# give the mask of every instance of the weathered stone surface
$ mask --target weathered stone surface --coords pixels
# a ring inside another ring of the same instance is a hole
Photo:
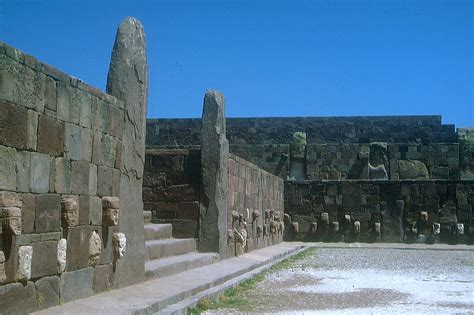
[[[5,256],[3,251],[0,251],[0,284],[1,284],[5,283],[6,279],[7,279],[5,271],[5,260],[6,262]]]
[[[56,112],[57,108],[57,98],[56,83],[53,78],[47,77],[46,79],[45,100],[45,108],[49,109]]]
[[[68,272],[63,273],[60,277],[60,302],[61,304],[69,302],[78,299],[87,297],[92,295],[94,268],[84,268],[84,269]]]
[[[64,196],[64,194],[61,199],[61,215],[62,227],[65,228],[73,227],[79,224],[79,217],[80,213],[79,208],[79,196],[75,195]]]
[[[30,191],[38,193],[46,193],[49,191],[50,183],[50,179],[52,163],[52,159],[49,155],[37,153],[31,153],[31,166],[30,187]]]
[[[31,246],[20,246],[18,250],[18,260],[17,279],[20,280],[29,280],[31,277],[32,269],[32,265],[33,247]]]
[[[93,231],[91,227],[85,227],[80,226],[76,227],[68,228],[67,245],[67,263],[66,270],[71,271],[79,269],[88,267],[89,263],[89,241]]]
[[[382,164],[375,166],[375,167],[369,164],[368,170],[369,172],[369,179],[372,180],[388,180],[388,175],[387,170],[386,170],[384,165]]]
[[[67,260],[67,240],[63,238],[58,241],[57,246],[57,255],[56,260],[57,258],[57,270],[59,274],[64,272],[66,268]]]
[[[33,252],[34,254],[32,258],[31,267],[31,278],[39,278],[44,276],[55,275],[57,272],[57,241],[47,241],[45,242],[37,242],[32,244]]]
[[[7,103],[0,101],[0,144],[13,147],[20,149],[27,149],[28,139],[27,130],[28,126],[27,121],[27,109],[23,107]]]
[[[35,212],[36,214],[36,196],[33,194],[23,194],[21,195],[22,203],[22,232],[25,234],[34,232],[35,216],[36,218]]]
[[[88,245],[89,253],[89,266],[95,267],[97,264],[100,258],[102,245],[102,241],[100,237],[96,231],[93,231],[89,240],[89,247]]]
[[[2,232],[4,236],[8,234],[17,236],[21,234],[22,230],[21,217],[21,209],[17,207],[0,207],[0,220],[2,224]]]
[[[43,309],[51,307],[59,304],[60,295],[59,280],[59,276],[52,276],[50,277],[44,277],[35,282],[36,292],[36,297],[37,301],[38,309]]]
[[[201,150],[202,184],[199,239],[199,246],[201,251],[209,251],[218,252],[223,258],[226,254],[227,232],[227,205],[228,177],[227,168],[229,156],[229,146],[226,136],[225,107],[224,95],[216,91],[207,91],[204,98],[204,106],[202,119],[201,136],[202,141]]]
[[[83,128],[77,125],[69,123],[66,123],[65,126],[64,153],[66,158],[74,160],[81,160],[81,140],[82,132]]]
[[[123,213],[120,222],[120,230],[128,236],[128,254],[117,264],[116,283],[119,287],[143,281],[144,277],[144,261],[145,257],[143,219],[142,184],[145,150],[145,120],[147,107],[148,87],[148,68],[146,55],[145,36],[142,25],[137,19],[127,18],[119,25],[113,50],[107,83],[107,93],[124,102],[124,115],[126,119],[124,123],[122,145],[120,152],[122,152],[120,165],[122,174],[120,185],[120,198],[123,208],[128,210]]]
[[[38,121],[37,151],[43,153],[44,153],[56,156],[61,156],[64,151],[64,147],[65,127],[64,122],[53,118],[46,115],[40,115]]]
[[[429,174],[426,166],[423,162],[414,160],[398,160],[399,174],[399,179],[402,180],[410,179],[415,180],[429,179]]]
[[[31,156],[29,152],[25,151],[17,151],[16,156],[16,179],[17,191],[22,192],[28,192],[30,188],[31,163]]]
[[[112,242],[114,249],[114,262],[115,262],[125,256],[127,241],[126,237],[124,233],[114,233]]]
[[[87,128],[91,128],[91,98],[90,94],[82,90],[78,90],[78,94],[77,97],[80,105],[80,109],[79,124],[84,127]]]
[[[60,157],[55,159],[54,164],[55,164],[54,181],[54,189],[56,193],[67,194],[71,194],[71,184],[72,180],[71,171],[71,160],[64,158]]]
[[[56,194],[42,194],[36,196],[36,213],[35,228],[37,233],[51,232],[60,231],[61,225],[61,205],[60,196]]]
[[[108,167],[102,166],[98,166],[97,181],[97,194],[100,196],[108,196],[112,195],[112,187],[113,189],[112,181],[113,169]]]
[[[57,118],[66,122],[70,122],[71,114],[72,98],[72,94],[71,87],[62,82],[57,82]]]
[[[0,207],[19,207],[23,206],[21,200],[16,192],[4,191],[0,191]]]
[[[38,118],[39,114],[35,111],[31,110],[27,110],[27,148],[32,150],[36,150],[37,148],[38,132]]]
[[[35,286],[33,282],[27,281],[26,286],[21,283],[12,283],[0,286],[0,309],[3,314],[27,314],[36,310],[37,309],[36,292]]]
[[[3,146],[0,145],[0,189],[10,190],[14,191],[16,188],[16,162],[15,164],[16,151],[15,149]]]
[[[117,145],[120,143],[117,139],[99,132],[95,132],[94,135],[93,151],[92,158],[93,163],[96,164],[110,167],[114,167],[117,154]]]
[[[93,164],[89,163],[85,161],[72,161],[71,164],[72,176],[72,180],[71,191],[73,194],[88,195],[96,195],[97,189],[97,166]]]
[[[115,285],[115,279],[113,269],[113,264],[106,264],[97,266],[94,270],[93,287],[93,292],[97,293],[113,289]]]

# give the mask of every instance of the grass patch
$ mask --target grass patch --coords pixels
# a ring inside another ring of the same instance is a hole
[[[255,288],[258,284],[264,280],[267,275],[283,270],[298,266],[298,264],[306,258],[314,255],[317,249],[313,247],[310,247],[282,261],[277,263],[267,270],[260,273],[251,278],[244,281],[235,287],[228,289],[220,296],[218,301],[212,301],[208,299],[201,299],[198,303],[195,308],[188,309],[187,314],[190,315],[198,315],[207,310],[212,310],[224,308],[228,308],[246,312],[246,308],[248,305],[248,301],[245,296],[245,293]]]

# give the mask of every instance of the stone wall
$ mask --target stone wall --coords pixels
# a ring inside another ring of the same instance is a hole
[[[152,211],[152,223],[172,223],[173,227],[173,236],[177,238],[197,238],[199,205],[200,177],[200,150],[177,149],[172,150],[146,149],[143,189],[144,211]]]
[[[419,233],[432,239],[426,240],[422,237],[422,241],[472,243],[474,239],[474,181],[439,180],[433,181],[359,181],[303,181],[299,182],[289,181],[285,182],[285,212],[289,214],[293,222],[298,222],[299,232],[289,230],[287,237],[291,239],[328,241],[395,242],[410,242],[419,241]],[[421,212],[427,212],[428,220],[426,224],[420,221]],[[440,233],[436,234],[433,230],[433,223],[440,223]],[[360,231],[355,234],[354,221],[359,221]],[[456,224],[463,224],[463,234],[456,230]],[[429,230],[423,233],[423,226]]]
[[[123,240],[120,217],[131,209],[120,209],[119,197],[121,180],[126,173],[121,166],[124,160],[131,159],[130,152],[123,148],[124,131],[134,127],[136,122],[125,116],[126,106],[123,102],[55,69],[5,44],[0,43],[0,213],[1,218],[0,241],[0,304],[2,313],[29,312],[84,297],[116,287],[116,279],[125,277],[121,274],[130,270],[120,269]],[[127,242],[128,252],[124,255],[131,255],[135,265],[145,265],[135,248],[143,247],[143,242],[136,245],[134,240]],[[140,211],[141,233],[143,240],[143,219]],[[142,279],[145,275],[136,275],[134,279]],[[118,286],[128,285],[123,280]]]
[[[460,165],[460,178],[468,180],[474,180],[474,128],[463,128],[458,130],[459,137]]]
[[[228,201],[228,224],[229,230],[227,252],[227,257],[229,257],[281,242],[283,238],[284,225],[283,220],[284,215],[283,192],[284,187],[283,180],[234,155],[230,154],[228,166],[229,170],[228,175],[229,186]]]

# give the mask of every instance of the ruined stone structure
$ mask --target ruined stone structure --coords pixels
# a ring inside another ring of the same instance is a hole
[[[455,243],[472,242],[474,233],[473,196],[473,172],[474,132],[470,129],[461,129],[456,132],[454,126],[442,124],[440,116],[391,116],[385,117],[321,117],[293,118],[227,118],[227,136],[230,146],[230,152],[251,162],[270,173],[285,179],[285,190],[286,236],[287,240],[390,242],[444,242]],[[200,145],[199,119],[149,119],[147,125],[147,146],[194,149]],[[425,211],[427,215],[426,222],[422,222],[422,215]]]

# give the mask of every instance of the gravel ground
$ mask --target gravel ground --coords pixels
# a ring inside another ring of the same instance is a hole
[[[474,314],[474,251],[448,250],[381,249],[373,248],[319,248],[315,254],[300,261],[289,269],[270,274],[253,290],[246,293],[246,297],[249,302],[248,311],[258,313],[313,314],[377,314],[381,313],[400,314]],[[217,310],[207,314],[228,313],[230,310]]]

